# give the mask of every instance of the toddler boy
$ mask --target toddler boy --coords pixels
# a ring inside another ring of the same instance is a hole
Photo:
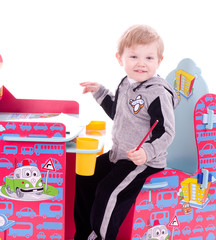
[[[94,176],[89,177],[76,175],[75,219],[76,229],[75,240],[97,239],[110,240],[115,240],[117,236],[119,228],[126,216],[145,182],[146,178],[153,174],[163,170],[166,166],[167,147],[172,143],[175,132],[174,109],[178,103],[178,99],[177,95],[170,85],[156,73],[157,69],[162,61],[164,47],[162,39],[155,30],[148,26],[144,25],[136,25],[129,28],[121,37],[118,46],[118,51],[116,57],[120,65],[123,66],[127,75],[121,81],[114,96],[110,91],[100,84],[92,82],[84,82],[80,85],[84,87],[83,93],[92,92],[96,100],[113,120],[113,126],[112,135],[113,145],[110,151],[98,157]],[[159,121],[157,125],[138,151],[136,148],[157,119]]]

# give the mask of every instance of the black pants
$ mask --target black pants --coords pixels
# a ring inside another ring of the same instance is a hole
[[[82,176],[76,175],[76,181],[74,214],[76,230],[75,236],[75,240],[87,240],[91,232],[94,231],[97,236],[97,240],[103,239],[104,240],[115,240],[118,233],[119,228],[124,220],[131,207],[135,201],[147,177],[162,170],[161,168],[153,168],[145,165],[137,166],[133,162],[126,160],[119,160],[116,164],[109,162],[109,153],[106,153],[98,157],[96,165],[95,174],[92,176]]]

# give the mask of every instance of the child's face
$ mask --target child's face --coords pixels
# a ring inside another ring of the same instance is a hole
[[[160,63],[163,60],[158,58],[157,48],[157,44],[158,43],[154,42],[146,45],[136,45],[130,48],[125,48],[123,54],[120,56],[117,52],[116,56],[121,66],[124,66],[125,72],[126,72],[128,77],[138,82],[142,82],[147,80],[154,76],[158,67],[159,67]]]

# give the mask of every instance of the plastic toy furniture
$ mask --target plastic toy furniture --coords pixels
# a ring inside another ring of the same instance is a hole
[[[145,184],[137,200],[135,213],[134,214],[133,231],[131,239],[138,239],[138,235],[144,239],[152,239],[151,237],[155,237],[154,239],[161,239],[158,237],[162,235],[161,228],[163,230],[165,225],[170,237],[172,235],[173,239],[215,239],[215,205],[215,173],[215,147],[214,128],[210,129],[206,128],[208,124],[205,120],[208,115],[208,108],[212,109],[215,104],[215,99],[216,95],[212,94],[207,94],[200,98],[195,106],[194,111],[195,133],[197,145],[198,161],[198,166],[197,171],[193,174],[188,174],[178,170],[170,169],[165,170],[161,173],[156,175],[149,179],[150,182]],[[148,198],[146,185],[156,183],[160,181],[167,181],[168,185],[165,187],[156,190],[152,195],[152,202]],[[150,229],[157,229],[161,234],[156,238],[153,234],[153,230],[149,233]],[[154,225],[155,220],[158,220],[160,224],[157,226]],[[142,217],[141,212],[145,210],[145,217]],[[202,104],[202,110],[199,109]],[[210,103],[209,99],[213,99]]]
[[[5,113],[10,114],[12,119],[21,118],[28,118],[31,113],[40,120],[40,117],[46,117],[51,114],[62,113],[68,114],[77,117],[79,113],[79,106],[77,102],[73,101],[40,100],[22,99],[16,99],[5,87],[1,87],[0,114],[0,178],[1,182],[0,199],[0,214],[4,215],[8,222],[12,222],[16,224],[5,230],[5,228],[0,229],[0,238],[9,240],[15,238],[22,239],[26,238],[33,239],[42,239],[46,238],[57,239],[72,239],[75,231],[73,220],[73,210],[75,175],[75,153],[74,146],[68,146],[68,153],[66,153],[66,130],[64,124],[58,123],[34,122],[22,121],[24,122],[8,121],[4,119]],[[45,190],[42,191],[42,185]]]
[[[65,223],[64,217],[65,213],[65,197],[63,194],[58,202],[52,201],[58,196],[59,192],[58,188],[65,189],[65,182],[66,146],[66,142],[60,142],[48,141],[61,132],[62,138],[65,137],[65,128],[63,124],[59,125],[59,129],[50,130],[55,125],[52,123],[40,123],[34,122],[30,123],[11,121],[0,121],[1,137],[0,143],[1,153],[0,163],[3,170],[1,172],[1,187],[0,196],[2,200],[0,203],[1,211],[8,219],[12,220],[16,223],[8,229],[7,239],[19,237],[24,238],[36,239],[40,230],[47,236],[51,233],[50,237],[54,234],[61,236],[65,236],[65,231],[64,227]],[[45,138],[47,141],[38,140]]]
[[[145,239],[143,240],[162,239],[187,239],[191,240],[206,239],[216,239],[216,229],[215,225],[216,213],[216,188],[215,183],[216,169],[216,117],[215,113],[216,109],[216,95],[207,93],[208,89],[200,74],[200,69],[196,67],[193,61],[189,59],[184,59],[173,72],[168,75],[167,79],[179,94],[181,101],[175,112],[176,120],[176,137],[173,143],[168,150],[168,165],[165,170],[148,178],[136,200],[134,205],[130,212],[130,217],[123,224],[117,240],[129,239],[134,240]],[[131,224],[130,231],[126,232],[128,228],[128,224]]]
[[[0,238],[10,240],[16,238],[21,239],[28,238],[33,240],[38,239],[73,239],[75,231],[74,219],[73,215],[74,207],[75,171],[76,153],[87,153],[95,155],[102,151],[103,143],[100,139],[98,148],[93,150],[77,149],[76,144],[70,141],[80,134],[83,128],[78,119],[79,109],[78,103],[74,101],[48,100],[16,99],[5,87],[1,87],[0,108],[0,212],[10,224],[7,229],[0,227]],[[91,138],[95,137],[91,134]]]
[[[1,90],[0,110],[0,217],[4,216],[5,221],[14,224],[5,228],[0,226],[0,238],[11,240],[15,238],[20,239],[62,239],[69,240],[73,239],[75,229],[73,217],[75,175],[75,160],[77,149],[73,142],[66,142],[78,134],[79,130],[68,136],[66,126],[62,122],[30,121],[8,121],[4,114],[11,113],[11,118],[28,117],[30,113],[44,118],[48,114],[65,113],[77,117],[79,113],[78,102],[70,101],[16,99],[4,86]],[[208,90],[199,70],[191,59],[184,59],[179,64],[176,69],[168,75],[167,80],[178,92],[181,102],[175,112],[176,120],[176,138],[168,150],[168,165],[165,170],[148,178],[123,224],[120,229],[117,240],[164,239],[188,239],[192,240],[203,239],[216,239],[215,221],[216,217],[216,188],[215,184],[216,174],[216,124],[216,95],[208,94]],[[101,151],[101,145],[97,151]]]

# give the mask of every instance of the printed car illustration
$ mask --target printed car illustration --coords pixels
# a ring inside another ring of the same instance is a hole
[[[144,200],[140,202],[139,205],[136,206],[137,213],[138,212],[140,212],[142,210],[147,210],[151,211],[154,207],[151,201],[150,203],[149,200]]]
[[[16,212],[17,217],[21,218],[22,217],[26,217],[35,218],[33,217],[37,216],[35,212],[30,208],[29,207],[25,207],[20,210],[21,211]]]
[[[207,217],[206,218],[207,221],[212,220],[214,220],[216,218],[212,215],[210,215]]]
[[[57,130],[62,131],[63,129],[63,128],[62,124],[59,123],[55,123],[55,124],[50,127],[50,128],[52,131]]]
[[[10,122],[8,122],[5,127],[6,127],[7,130],[11,129],[14,130],[16,129],[16,125],[14,123]]]
[[[190,235],[191,231],[191,230],[189,226],[185,226],[182,231],[183,234],[186,235]]]
[[[196,219],[196,222],[202,222],[203,221],[203,217],[200,215],[198,215]]]
[[[209,95],[205,97],[205,101],[207,102],[210,101],[210,103],[213,99],[214,98],[210,95]]]
[[[12,168],[13,166],[13,164],[6,158],[0,158],[0,167],[4,167],[8,169]]]
[[[132,239],[133,240],[140,240],[141,238],[139,234],[135,234]]]
[[[165,225],[158,225],[154,226],[152,228],[148,229],[145,240],[169,240],[169,237],[168,230]]]
[[[212,110],[216,110],[216,104],[214,103],[210,103],[212,104],[209,104],[208,108]]]
[[[215,240],[216,239],[215,235],[211,232],[210,232],[207,237],[206,240]]]
[[[37,123],[36,127],[35,125],[34,128],[36,130],[41,130],[46,131],[48,129],[45,123]]]
[[[195,228],[193,229],[193,233],[202,232],[203,232],[204,229],[203,228],[201,225],[199,225],[195,226]]]
[[[208,143],[204,145],[202,149],[202,150],[199,151],[199,154],[203,157],[205,155],[212,154],[210,155],[214,156],[216,152],[216,150],[213,144],[209,143]]]
[[[45,232],[39,232],[37,236],[38,239],[45,239],[46,237],[47,236],[43,233]]]
[[[193,211],[192,210],[190,206],[189,202],[185,202],[184,204],[183,202],[182,208],[182,212],[183,210],[184,214],[189,214]]]
[[[30,123],[24,123],[20,124],[20,129],[23,131],[27,130],[28,131],[32,130],[31,129],[31,127]]]
[[[24,195],[24,193],[33,193],[39,195],[43,193],[43,185],[42,181],[41,174],[38,168],[34,166],[30,166],[27,160],[23,165],[22,167],[16,168],[13,175],[9,175],[5,177],[5,185],[6,189],[9,194],[16,193],[16,194],[18,198],[22,198]]]
[[[137,218],[134,224],[134,228],[133,226],[134,230],[135,230],[139,228],[144,229],[145,225],[145,223],[142,218]]]
[[[215,230],[215,226],[213,224],[209,224],[205,229],[207,231],[214,231]]]
[[[178,235],[179,236],[181,232],[179,228],[177,227],[174,228],[173,236]]]
[[[201,103],[197,104],[196,110],[200,110],[199,109],[203,111],[205,109],[205,105],[203,101],[201,99]]]
[[[60,234],[56,233],[55,233],[49,237],[52,239],[61,239],[62,238]]]

